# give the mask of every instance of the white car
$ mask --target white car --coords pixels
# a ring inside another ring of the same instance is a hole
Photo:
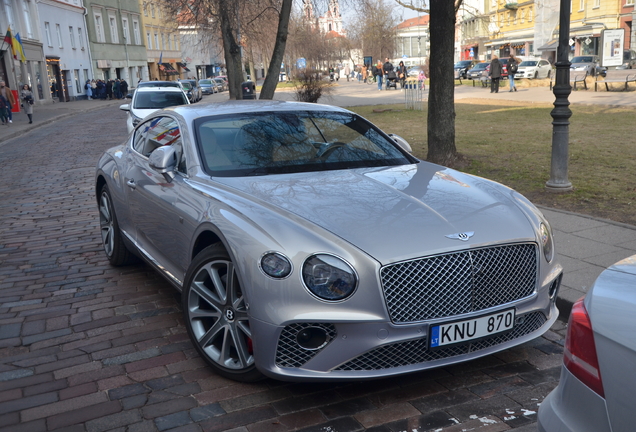
[[[173,106],[190,104],[188,97],[180,87],[138,87],[134,93],[130,104],[124,104],[120,106],[120,109],[128,112],[127,123],[127,130],[130,134],[136,125],[147,116],[158,110]]]
[[[543,59],[537,59],[533,60],[525,60],[519,64],[517,73],[515,74],[515,78],[527,78],[531,79],[544,78],[549,78],[552,73],[552,66],[547,60]]]

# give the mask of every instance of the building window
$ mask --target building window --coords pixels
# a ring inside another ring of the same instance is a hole
[[[115,16],[111,15],[109,15],[109,21],[111,36],[111,43],[115,44],[119,43],[118,35],[118,31],[117,24]]]
[[[135,20],[133,20],[133,28],[135,43],[135,45],[139,45],[141,44],[140,31],[139,26],[139,22]]]
[[[170,36],[171,35],[168,35],[166,36],[167,40],[167,46],[168,50],[172,50],[173,49],[172,46],[172,40]]]
[[[52,47],[52,40],[51,35],[50,24],[49,22],[45,22],[45,33],[47,41],[47,45],[50,47]]]
[[[634,5],[635,4],[635,0],[626,0],[625,3],[626,6]]]
[[[102,43],[106,42],[105,41],[104,31],[103,26],[103,21],[101,13],[97,12],[94,12],[94,18],[96,30],[96,36],[97,42]]]
[[[533,10],[531,6],[528,11],[528,21],[531,22],[533,18]]]
[[[88,69],[85,69],[83,70],[84,74],[84,81],[82,82],[85,82],[89,80],[90,79],[89,77],[89,73]]]
[[[147,4],[145,1],[143,4],[143,12],[144,16],[148,16]]]
[[[157,33],[154,33],[154,39],[155,49],[160,49],[159,41]]]
[[[81,95],[82,93],[82,88],[80,82],[80,77],[79,72],[81,72],[77,69],[75,69],[74,72],[74,78],[77,94],[77,95]]]
[[[154,18],[155,18],[155,7],[153,3],[151,3],[151,17]]]
[[[165,37],[164,33],[161,33],[161,50],[166,49],[165,38]]]
[[[24,1],[22,2],[23,8],[23,14],[26,33],[28,38],[33,38],[33,34],[31,22],[31,16],[30,1]]]
[[[78,28],[78,36],[81,50],[85,50],[84,41],[82,28]]]
[[[8,25],[14,28],[16,28],[14,15],[13,11],[12,0],[4,0],[3,5],[4,3],[4,8],[7,19]]]
[[[151,36],[150,32],[147,32],[147,47],[148,49],[152,49],[152,45]]]
[[[122,25],[124,41],[126,44],[130,42],[129,39],[129,34],[128,19],[126,18],[122,18]]]
[[[72,49],[76,49],[75,42],[73,26],[69,26],[69,36],[70,34],[71,45]]]
[[[63,48],[62,37],[60,24],[56,24],[56,31],[58,43],[59,48]]]
[[[594,3],[594,8],[599,8],[600,6],[600,4],[601,0],[595,0]]]
[[[579,11],[583,11],[585,7],[585,0],[580,0]]]
[[[175,50],[179,50],[178,40],[177,35],[174,35],[174,44]]]

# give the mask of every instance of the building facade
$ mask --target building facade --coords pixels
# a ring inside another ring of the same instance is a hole
[[[22,41],[26,61],[15,60],[8,44],[0,41],[0,79],[6,82],[9,87],[15,90],[19,89],[23,84],[28,84],[33,90],[34,98],[37,103],[52,102],[51,94],[48,90],[47,69],[44,56],[41,32],[38,25],[38,12],[36,2],[31,0],[0,0],[0,29],[3,38],[10,27],[13,35],[18,34]]]
[[[429,34],[429,23],[430,19],[429,15],[425,15],[415,18],[408,19],[398,24],[396,30],[396,57],[393,61],[403,61],[407,67],[412,66],[422,65],[426,63],[425,59],[428,57],[430,49]]]
[[[141,35],[141,13],[137,0],[86,0],[85,5],[87,12],[87,25],[95,79],[125,79],[131,87],[135,87],[140,80],[148,80],[148,58],[145,45]]]
[[[84,15],[84,8],[79,0],[40,0],[38,4],[39,26],[42,31],[43,50],[47,69],[46,82],[52,98],[61,101],[68,101],[86,98],[84,86],[86,81],[93,78],[93,74]]]

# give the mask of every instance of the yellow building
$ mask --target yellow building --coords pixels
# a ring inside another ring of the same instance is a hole
[[[177,30],[176,20],[162,9],[159,1],[149,1],[139,0],[142,16],[143,36],[148,55],[149,80],[174,80],[188,77],[189,70],[181,58],[180,36]]]
[[[534,52],[535,18],[535,6],[534,1],[526,1],[520,2],[509,0],[488,0],[490,20],[488,27],[490,39],[485,45],[490,58],[494,55],[501,57],[508,57],[510,53],[520,56],[530,56]]]

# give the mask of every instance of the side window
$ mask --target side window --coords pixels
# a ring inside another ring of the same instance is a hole
[[[148,128],[142,126],[142,127],[136,129],[134,133],[132,144],[133,149],[137,152],[143,154],[143,150],[145,146]]]

